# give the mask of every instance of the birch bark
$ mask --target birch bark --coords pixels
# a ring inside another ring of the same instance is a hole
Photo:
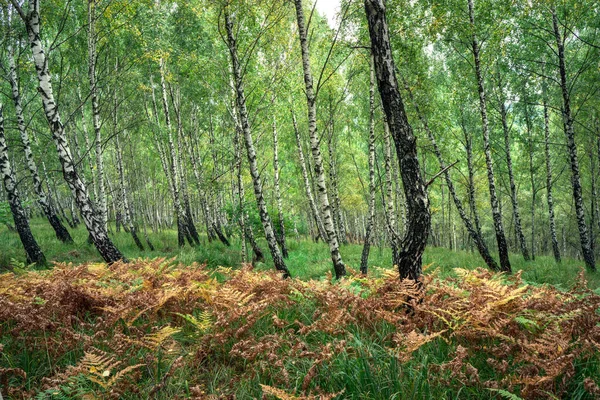
[[[322,157],[320,149],[320,142],[317,132],[316,109],[316,98],[313,86],[313,79],[310,66],[307,33],[304,18],[304,14],[302,6],[302,0],[294,0],[296,11],[297,21],[302,57],[302,63],[304,72],[305,92],[307,101],[308,115],[308,128],[310,139],[311,149],[313,157],[318,199],[320,207],[324,230],[326,234],[325,238],[329,245],[332,260],[336,279],[339,279],[346,275],[345,267],[339,249],[338,239],[332,215],[332,209],[329,200],[326,183]]]
[[[17,188],[15,176],[9,158],[4,129],[3,106],[0,102],[0,178],[2,179],[10,209],[13,216],[13,220],[21,241],[25,250],[27,262],[28,264],[35,263],[39,265],[45,264],[45,257],[43,253],[31,232],[26,213],[22,205]]]
[[[127,261],[110,239],[95,211],[86,186],[76,170],[73,160],[65,131],[54,96],[46,55],[43,49],[40,34],[40,27],[39,0],[29,0],[29,10],[26,15],[21,8],[17,0],[10,1],[18,11],[26,26],[38,79],[40,93],[46,118],[50,126],[63,172],[63,176],[69,187],[93,242],[103,258],[108,263],[113,263],[119,260]]]

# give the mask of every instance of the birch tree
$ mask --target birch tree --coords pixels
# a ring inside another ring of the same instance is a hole
[[[11,0],[12,5],[18,12],[26,27],[39,85],[39,90],[42,101],[45,116],[49,124],[62,168],[63,176],[69,187],[92,240],[96,248],[107,263],[113,263],[119,260],[127,261],[110,239],[107,231],[99,219],[89,195],[86,185],[81,179],[75,167],[67,137],[55,99],[46,55],[42,45],[40,33],[40,0],[28,0],[29,9],[25,11],[16,0]]]
[[[422,256],[426,246],[431,226],[431,216],[428,196],[418,160],[416,139],[406,115],[403,100],[400,94],[390,42],[389,30],[386,18],[386,8],[383,0],[365,0],[364,4],[366,13],[376,76],[383,107],[394,141],[408,209],[407,228],[405,235],[402,239],[400,257],[398,266],[401,279],[410,279],[419,281],[422,270]]]
[[[31,232],[26,213],[21,202],[13,169],[10,162],[9,157],[4,128],[3,108],[3,104],[0,103],[0,178],[2,179],[15,226],[26,253],[27,264],[35,263],[39,265],[45,264],[45,257],[43,253]]]
[[[277,243],[271,219],[268,213],[264,197],[262,183],[258,168],[257,158],[247,112],[246,101],[242,79],[241,68],[237,52],[237,44],[233,32],[233,23],[227,5],[224,11],[225,15],[225,26],[227,33],[227,44],[230,54],[235,87],[237,110],[247,152],[247,156],[259,213],[267,242],[276,269],[283,273],[283,277],[287,279],[290,275]]]
[[[346,275],[345,267],[339,249],[339,244],[334,222],[326,184],[325,174],[320,147],[320,140],[317,134],[316,105],[316,95],[313,86],[313,80],[310,63],[306,24],[305,24],[302,0],[294,0],[296,12],[299,38],[302,57],[302,63],[304,74],[305,92],[307,104],[308,116],[308,128],[311,150],[313,158],[318,200],[324,229],[326,235],[324,239],[328,242],[336,278],[339,279]]]

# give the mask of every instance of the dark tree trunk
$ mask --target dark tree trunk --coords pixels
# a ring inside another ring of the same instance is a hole
[[[45,264],[45,257],[43,253],[31,232],[26,213],[22,206],[16,185],[16,181],[12,167],[10,163],[4,130],[3,106],[0,102],[0,178],[2,179],[15,226],[25,250],[28,264],[35,263],[39,265]]]
[[[585,218],[585,214],[577,150],[575,141],[574,122],[571,110],[569,87],[566,70],[564,48],[564,39],[561,34],[555,9],[551,8],[553,27],[555,37],[558,51],[559,70],[563,103],[563,118],[572,175],[571,180],[578,227],[583,257],[588,269],[596,271],[594,254],[591,248],[590,237]]]
[[[421,175],[421,171],[417,155],[416,139],[407,118],[397,82],[390,43],[388,26],[385,16],[385,6],[383,0],[364,0],[365,8],[368,22],[371,41],[371,47],[379,90],[385,114],[395,143],[408,211],[407,231],[402,241],[402,248],[398,265],[401,279],[409,278],[415,280],[419,280],[422,269],[422,256],[426,246],[431,226],[431,217],[427,192]]]

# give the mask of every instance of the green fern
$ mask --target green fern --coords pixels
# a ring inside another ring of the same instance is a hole
[[[487,389],[493,392],[496,392],[501,396],[506,399],[513,400],[524,400],[524,399],[512,393],[502,389],[497,389],[489,388]]]

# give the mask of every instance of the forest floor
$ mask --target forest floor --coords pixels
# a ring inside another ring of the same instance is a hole
[[[418,291],[409,283],[399,284],[396,272],[388,268],[389,249],[372,247],[369,278],[357,274],[362,245],[346,245],[341,250],[351,274],[341,282],[332,282],[327,248],[322,244],[291,240],[288,267],[296,279],[282,281],[268,264],[241,267],[238,243],[228,248],[220,243],[178,250],[173,232],[150,236],[157,251],[138,252],[127,233],[114,234],[116,244],[133,262],[105,267],[81,228],[73,232],[77,245],[60,245],[41,221],[34,221],[33,230],[49,260],[56,262],[47,269],[34,270],[25,266],[17,235],[0,228],[0,324],[0,393],[8,398],[85,399],[105,398],[344,399],[566,398],[583,399],[600,398],[600,281],[597,275],[581,272],[582,262],[568,260],[559,265],[545,256],[527,264],[513,256],[515,275],[508,276],[487,272],[476,254],[432,247],[425,253],[425,292]]]
[[[212,268],[220,266],[238,268],[241,264],[241,246],[237,236],[233,238],[231,247],[227,247],[217,240],[209,244],[203,236],[203,246],[178,248],[176,232],[172,230],[149,234],[150,240],[156,248],[153,252],[146,247],[145,251],[140,251],[135,245],[129,234],[123,231],[115,234],[114,229],[111,237],[119,249],[130,259],[159,257],[174,258],[182,264],[200,263]],[[76,229],[70,229],[76,244],[63,244],[59,242],[45,220],[38,219],[31,221],[32,231],[50,263],[55,262],[79,264],[89,262],[102,262],[101,257],[92,244],[87,243],[87,232],[82,224]],[[519,254],[511,254],[511,262],[514,272],[521,270],[523,279],[531,283],[555,285],[564,289],[571,287],[584,265],[583,261],[565,259],[558,265],[551,256],[538,256],[535,261],[525,262]],[[317,279],[326,276],[332,269],[328,247],[322,242],[317,243],[307,240],[288,238],[287,244],[289,249],[290,256],[286,263],[293,277],[304,279]],[[447,248],[428,247],[424,255],[423,263],[440,269],[443,274],[451,274],[454,267],[473,269],[486,266],[478,253],[459,250],[452,251]],[[0,272],[5,271],[12,266],[25,264],[25,256],[18,235],[0,225]],[[390,268],[391,252],[389,247],[372,245],[369,260],[369,267]],[[345,263],[351,268],[359,271],[362,248],[362,244],[348,244],[342,246],[341,252]],[[600,288],[600,273],[591,273],[585,272],[585,276],[591,289]],[[259,263],[258,269],[271,269],[272,264],[266,243],[261,243],[266,260],[265,264]]]

